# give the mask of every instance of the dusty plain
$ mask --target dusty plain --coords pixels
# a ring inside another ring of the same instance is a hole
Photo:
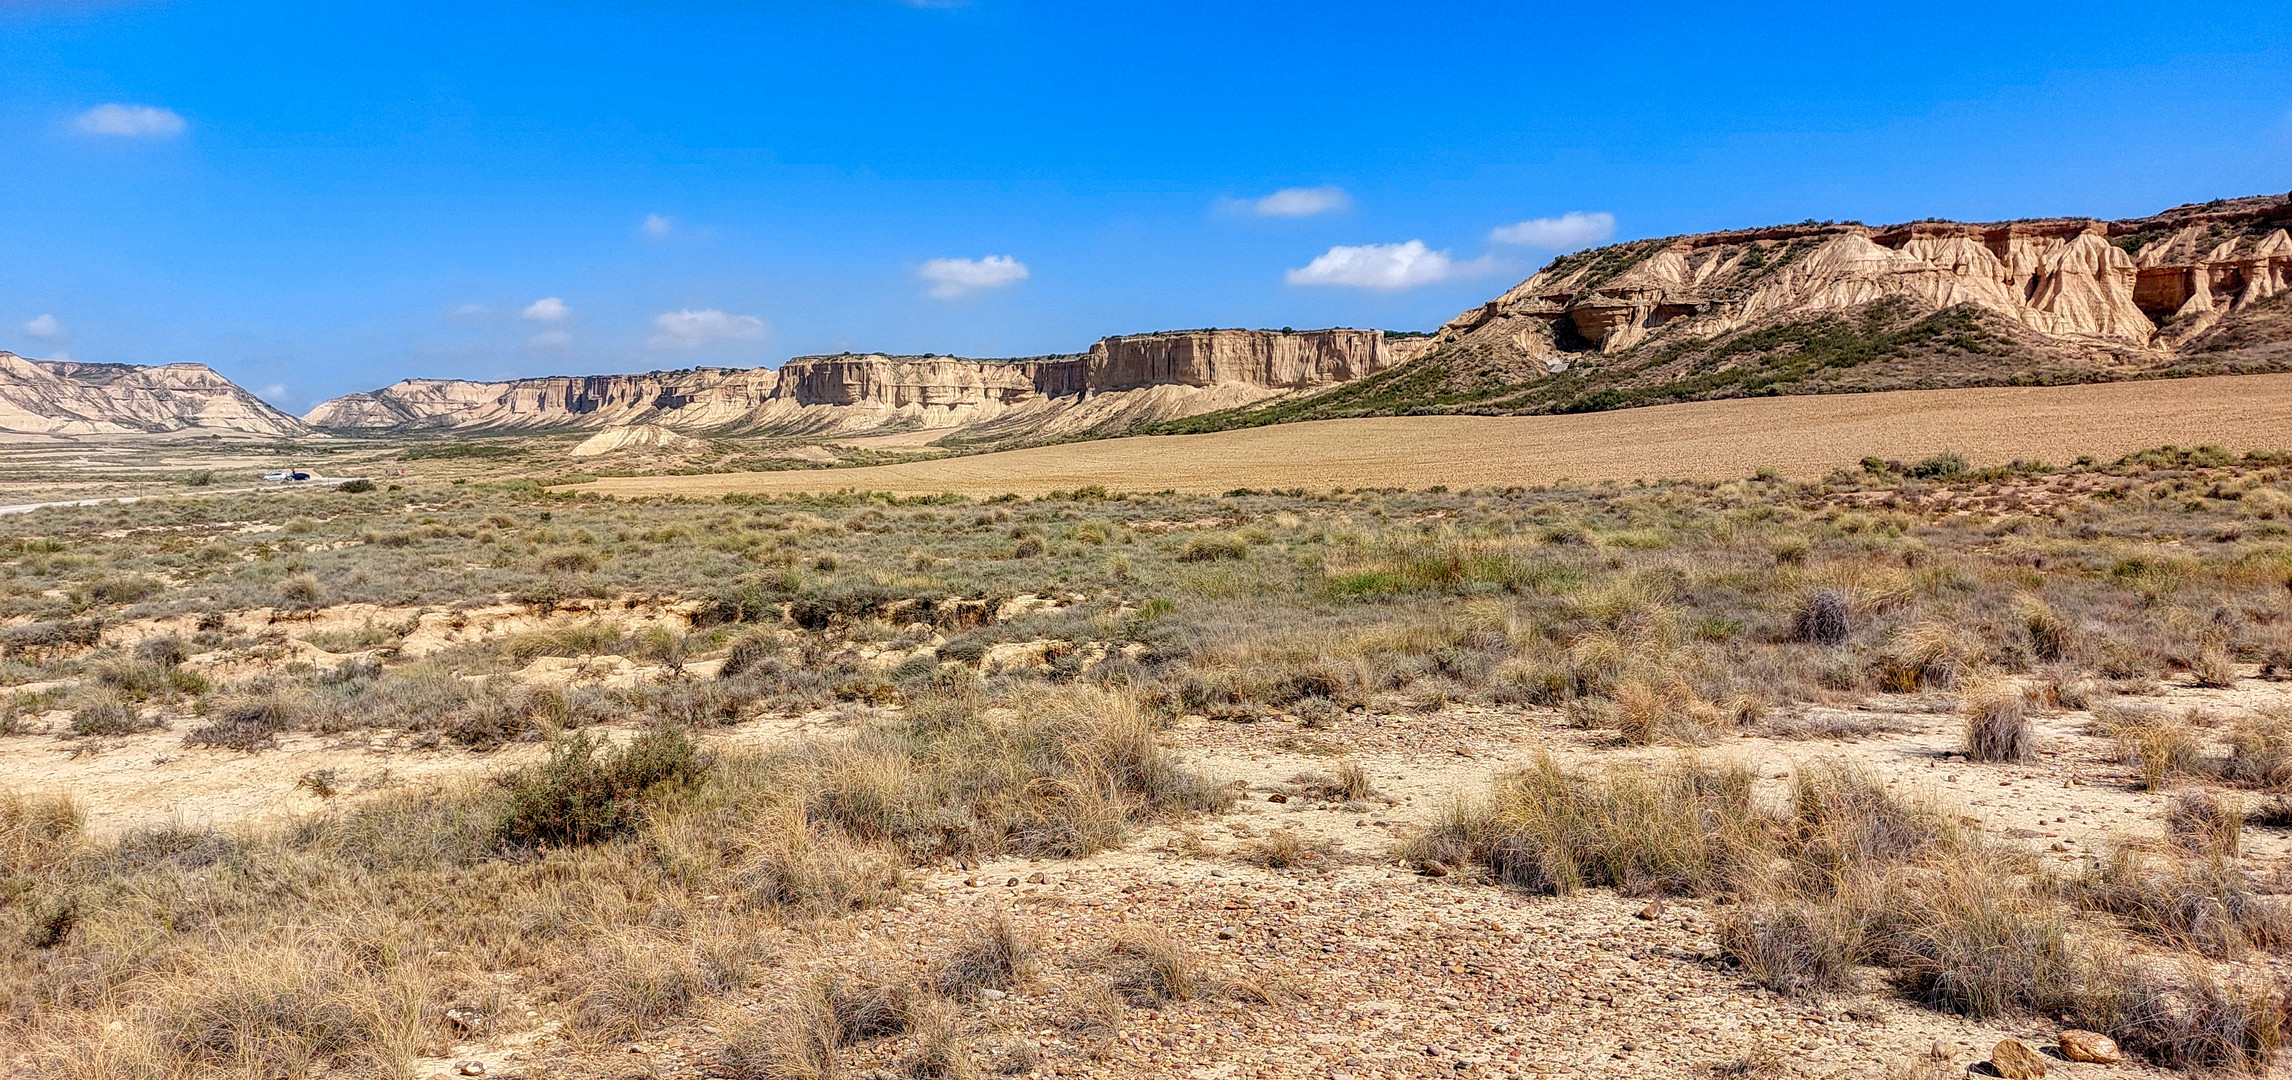
[[[8,1077],[1209,1077],[1858,1077],[1923,1080],[1983,1071],[2015,1039],[2062,1077],[2270,1072],[2292,1032],[2292,480],[2278,442],[2292,380],[2185,383],[1726,403],[1590,417],[1366,421],[987,455],[903,467],[977,467],[979,494],[680,492],[672,499],[538,486],[519,459],[407,459],[362,445],[373,488],[182,491],[158,501],[44,508],[0,518],[0,1067]],[[1016,479],[1000,462],[1206,444],[1259,445],[1257,490],[1212,469],[1101,492],[1090,469]],[[1559,486],[1427,444],[1419,425],[1500,425],[1576,451]],[[856,489],[858,470],[609,480],[611,484],[811,482]],[[2116,1064],[2065,1060],[2064,1031],[2114,1035]],[[139,465],[160,479],[199,464],[195,452]],[[1354,456],[1276,465],[1282,444]],[[146,490],[133,469],[89,493]],[[1361,431],[1419,432],[1366,450]]]
[[[1305,422],[1206,434],[1110,439],[899,464],[834,470],[605,478],[579,488],[612,495],[765,493],[876,490],[907,494],[1034,495],[1095,485],[1115,490],[1222,491],[1236,489],[1546,485],[1558,480],[1729,479],[1767,468],[1795,477],[1816,476],[1871,456],[1905,461],[1951,450],[1981,461],[2036,460],[2063,463],[2088,454],[2106,458],[2161,445],[2216,445],[2240,451],[2281,446],[2292,431],[2292,375],[2256,375],[2059,386],[1906,391],[1714,401],[1562,416],[1385,418]]]

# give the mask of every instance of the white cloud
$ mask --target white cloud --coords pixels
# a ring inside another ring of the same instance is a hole
[[[451,308],[447,313],[449,317],[459,321],[472,321],[484,318],[490,314],[490,309],[484,304],[476,302],[467,302]]]
[[[670,218],[658,213],[650,213],[644,218],[640,229],[650,238],[659,239],[667,237],[675,228],[675,222]]]
[[[546,322],[554,322],[564,320],[570,313],[570,309],[560,298],[551,296],[538,299],[523,309],[520,316],[528,320]]]
[[[569,349],[573,343],[572,334],[563,330],[549,330],[535,334],[528,342],[528,347],[537,351],[557,352]]]
[[[684,309],[655,316],[653,323],[655,332],[649,342],[654,348],[693,348],[718,341],[755,340],[764,336],[768,328],[762,320],[754,316],[729,314],[717,309]]]
[[[1293,218],[1314,216],[1348,209],[1352,204],[1351,196],[1343,188],[1333,185],[1283,189],[1258,199],[1224,200],[1223,205],[1228,209],[1260,216]]]
[[[184,118],[171,110],[159,107],[121,104],[104,104],[88,110],[77,117],[75,125],[80,131],[91,134],[132,137],[171,137],[182,134],[186,127]]]
[[[1028,268],[1013,257],[1005,255],[976,259],[942,258],[927,260],[919,270],[920,276],[933,284],[928,294],[938,299],[953,299],[977,290],[1007,287],[1030,277]]]
[[[287,388],[284,384],[274,383],[260,388],[259,396],[267,400],[277,401],[284,398],[287,392]]]
[[[22,328],[25,333],[35,338],[52,341],[61,339],[66,336],[65,327],[51,314],[42,314],[25,323]]]
[[[1404,243],[1334,246],[1302,268],[1289,269],[1284,278],[1291,286],[1341,286],[1387,291],[1403,290],[1485,272],[1494,264],[1487,258],[1458,262],[1445,250],[1431,250],[1419,239]]]
[[[1557,217],[1532,219],[1494,229],[1489,236],[1495,242],[1552,250],[1573,251],[1605,241],[1614,234],[1615,216],[1606,212],[1570,212]]]

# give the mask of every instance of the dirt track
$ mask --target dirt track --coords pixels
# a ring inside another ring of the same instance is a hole
[[[877,490],[906,493],[1029,494],[1094,485],[1126,490],[1223,491],[1237,487],[1474,486],[1640,478],[1726,479],[1769,467],[1787,475],[1813,476],[1871,455],[1908,460],[1952,449],[1983,465],[2019,458],[2066,463],[2085,453],[2107,458],[2154,446],[2214,444],[2237,450],[2292,448],[2292,375],[2259,375],[2049,387],[1914,391],[1693,403],[1581,415],[1538,417],[1427,417],[1321,421],[1200,435],[1113,439],[887,466],[829,470],[604,479],[573,489],[620,495]]]

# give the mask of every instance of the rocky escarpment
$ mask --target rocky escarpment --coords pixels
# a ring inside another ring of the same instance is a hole
[[[647,423],[677,430],[798,436],[847,435],[906,430],[987,428],[966,435],[999,439],[1080,433],[1231,407],[1358,379],[1400,363],[1423,349],[1424,338],[1393,338],[1374,330],[1335,329],[1314,331],[1199,330],[1111,337],[1084,353],[1009,359],[853,354],[796,357],[776,370],[709,368],[639,374],[540,378],[491,383],[417,379],[323,403],[303,419],[318,429],[358,433],[608,427]]]
[[[1177,429],[1404,412],[1552,412],[1753,394],[2079,381],[2160,375],[2292,369],[2292,196],[2263,196],[2180,207],[2151,217],[2118,221],[2070,218],[1980,224],[1931,220],[1877,228],[1856,223],[1817,223],[1636,241],[1564,256],[1502,295],[1457,316],[1436,333],[1423,362],[1305,399],[1263,404],[1191,419]]]
[[[189,363],[149,366],[33,360],[0,350],[0,432],[58,435],[112,435],[187,432],[225,432],[269,436],[304,434],[304,426],[206,366]]]

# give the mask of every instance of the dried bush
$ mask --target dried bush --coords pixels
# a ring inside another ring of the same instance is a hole
[[[2238,853],[2244,815],[2241,805],[2208,791],[2197,790],[2183,793],[2175,799],[2167,814],[2167,835],[2178,845],[2198,854],[2233,857]]]
[[[1820,589],[1803,600],[1794,616],[1790,637],[1794,641],[1824,645],[1843,644],[1852,634],[1849,606],[1845,598],[1834,590]]]
[[[2131,848],[2118,848],[2107,859],[2071,883],[2070,894],[2081,905],[2121,916],[2131,929],[2177,947],[2221,957],[2235,957],[2254,947],[2273,947],[2292,942],[2292,915],[2278,898],[2261,896],[2246,875],[2229,860],[2150,855]]]
[[[2026,762],[2034,758],[2036,751],[2022,697],[2016,690],[2002,683],[1983,683],[1969,690],[1963,697],[1964,733],[1963,749],[1969,760],[1977,762]]]

